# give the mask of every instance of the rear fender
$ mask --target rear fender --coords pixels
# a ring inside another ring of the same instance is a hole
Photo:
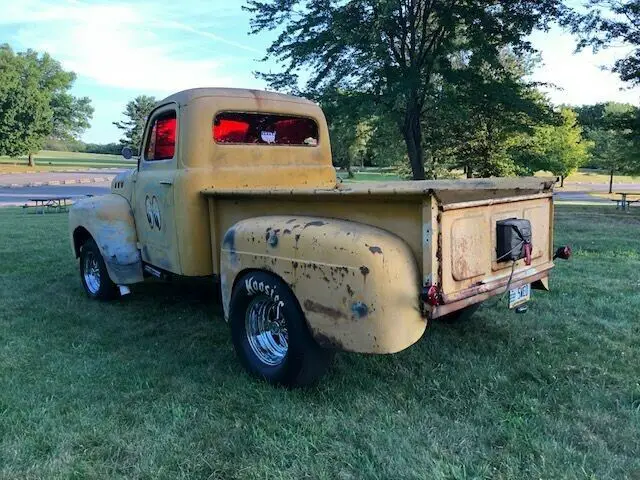
[[[142,261],[137,246],[137,236],[134,218],[129,202],[120,195],[108,194],[101,196],[87,198],[76,201],[69,211],[69,230],[71,243],[74,255],[79,257],[81,245],[89,236],[93,238],[104,258],[107,270],[112,281],[117,284],[130,284],[143,281]]]
[[[225,234],[221,251],[221,284],[225,317],[228,321],[230,299],[234,285],[241,274],[255,270],[269,271],[283,279],[290,287],[298,300],[313,336],[320,345],[346,351],[377,353],[393,353],[408,347],[421,337],[426,327],[426,320],[422,317],[419,301],[419,274],[416,262],[410,248],[402,239],[387,231],[361,223],[325,218],[293,216],[268,216],[247,219],[234,224]],[[252,282],[249,275],[247,288],[275,295],[267,286]]]

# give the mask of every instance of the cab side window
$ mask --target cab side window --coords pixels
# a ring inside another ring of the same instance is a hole
[[[172,159],[175,153],[176,137],[176,110],[162,112],[153,119],[150,132],[147,138],[145,149],[145,161],[154,161]]]

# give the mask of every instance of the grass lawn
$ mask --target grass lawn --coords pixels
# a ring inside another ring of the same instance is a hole
[[[121,167],[131,168],[135,165],[135,161],[127,161],[119,155],[96,154],[76,152],[62,152],[44,150],[35,155],[36,168],[28,168],[26,157],[11,158],[7,157],[0,157],[0,172],[6,171],[25,172],[35,170],[57,170],[75,168],[98,168]]]
[[[597,170],[581,169],[565,179],[565,187],[561,190],[566,191],[581,191],[585,189],[585,184],[609,184],[609,176],[607,172]],[[375,168],[369,168],[365,170],[356,172],[353,178],[349,179],[346,171],[339,171],[338,176],[346,182],[361,181],[392,181],[401,179],[398,175],[388,169],[381,169],[377,172]],[[632,177],[633,176],[614,175],[614,184],[636,184],[640,183],[640,176]],[[538,171],[535,176],[548,177],[555,177],[552,173],[543,171]],[[455,171],[459,178],[464,178],[463,171]]]
[[[299,478],[342,479],[377,478],[640,479],[640,207],[625,215],[610,207],[557,207],[556,244],[572,243],[575,257],[555,269],[549,293],[535,291],[528,314],[518,315],[491,301],[466,324],[433,324],[418,344],[393,356],[338,355],[332,373],[316,388],[293,391],[274,388],[248,377],[237,362],[211,286],[181,282],[138,285],[130,297],[108,304],[90,301],[84,296],[66,238],[66,215],[26,215],[14,209],[0,209],[0,479],[137,478],[162,479],[201,478]]]

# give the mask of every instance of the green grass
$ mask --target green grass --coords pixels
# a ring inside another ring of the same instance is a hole
[[[353,178],[349,178],[346,171],[341,171],[336,174],[345,182],[372,181],[394,181],[401,180],[400,176],[392,172],[384,171],[370,171],[354,172]]]
[[[96,154],[77,152],[61,152],[44,150],[35,155],[36,169],[43,167],[56,168],[95,168],[118,167],[124,167],[131,168],[135,165],[135,161],[126,161],[121,155]],[[27,167],[27,157],[11,158],[7,157],[0,157],[0,167],[5,166],[14,166]]]
[[[316,388],[292,391],[274,388],[248,377],[238,364],[211,285],[198,283],[146,284],[135,287],[133,296],[108,304],[89,301],[82,293],[75,261],[67,247],[66,215],[26,215],[14,209],[0,209],[0,479],[136,478],[161,479],[202,478],[297,478],[346,479],[372,478],[603,479],[640,479],[640,208],[623,215],[611,207],[557,207],[556,222],[556,244],[568,242],[574,245],[574,259],[555,268],[549,292],[535,292],[528,314],[518,316],[492,300],[467,323],[448,325],[435,322],[418,344],[394,356],[338,355],[332,373]]]

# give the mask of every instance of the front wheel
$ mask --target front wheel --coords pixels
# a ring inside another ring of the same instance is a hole
[[[322,348],[315,342],[307,326],[304,315],[296,298],[286,283],[279,278],[265,272],[258,271],[246,274],[237,281],[230,303],[230,324],[234,348],[242,364],[252,375],[264,379],[270,383],[293,387],[309,385],[318,380],[327,371],[334,353]]]
[[[111,300],[117,296],[117,287],[109,277],[104,260],[100,251],[94,240],[90,238],[81,246],[80,253],[80,272],[82,284],[86,293],[90,298],[102,300]]]

